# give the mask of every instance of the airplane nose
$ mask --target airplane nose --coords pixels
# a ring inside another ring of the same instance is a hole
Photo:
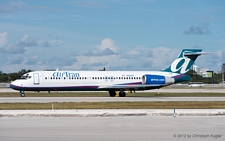
[[[14,81],[10,83],[10,88],[14,89],[15,87],[15,86],[14,82],[16,81]]]
[[[10,88],[15,89],[13,90],[18,90],[19,89],[19,85],[18,85],[17,81],[12,81],[14,82],[10,83]]]

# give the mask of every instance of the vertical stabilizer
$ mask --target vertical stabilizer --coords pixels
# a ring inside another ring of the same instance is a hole
[[[183,49],[178,56],[176,60],[174,60],[172,64],[167,68],[162,71],[177,73],[183,74],[190,70],[198,56],[202,54],[201,53],[202,49]]]

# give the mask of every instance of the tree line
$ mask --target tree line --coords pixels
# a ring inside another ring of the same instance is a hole
[[[200,75],[198,75],[195,71],[191,70],[188,73],[187,71],[187,75],[190,75],[191,77],[190,83],[191,82],[202,82],[208,84],[213,84],[211,83],[218,84],[222,81],[222,74],[220,73],[214,73],[214,77],[213,79],[211,78],[205,78]],[[8,83],[17,79],[19,79],[23,74],[33,71],[31,70],[21,69],[20,71],[12,73],[2,73],[4,72],[0,71],[0,83]],[[106,71],[104,67],[103,70],[98,70],[101,71]],[[187,82],[182,82],[185,83],[189,83]]]
[[[222,82],[222,73],[213,73],[213,77],[209,78],[206,78],[201,75],[197,74],[194,70],[189,70],[191,71],[188,71],[186,75],[189,75],[191,77],[190,82],[202,82],[206,84],[218,84]]]
[[[0,71],[0,83],[5,83],[3,82],[7,83],[5,82],[10,82],[20,78],[23,74],[27,73],[32,71],[33,70],[29,70],[23,69],[17,72],[11,73],[6,74],[8,73],[2,73],[4,72]]]

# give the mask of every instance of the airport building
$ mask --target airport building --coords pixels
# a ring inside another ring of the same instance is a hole
[[[208,73],[206,72],[210,70],[207,68],[202,68],[204,69],[200,69],[200,75],[202,75],[206,73]]]
[[[222,70],[221,70],[223,74],[225,71],[225,63],[223,63],[222,66]]]
[[[193,65],[193,70],[198,74],[200,74],[200,67],[199,67],[195,65]]]

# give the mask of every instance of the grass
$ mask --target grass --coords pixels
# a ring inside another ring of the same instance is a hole
[[[52,109],[52,104],[54,105],[54,109],[175,109],[173,108],[180,109],[225,109],[225,101],[204,101],[200,102],[192,101],[177,101],[175,102],[73,102],[53,103],[0,103],[0,110],[33,110],[48,109]]]
[[[46,103],[0,103],[0,110],[29,110],[48,109],[52,109],[52,104],[54,104],[54,109],[175,109],[173,108],[180,109],[225,109],[225,101],[191,101],[193,102],[187,101],[176,101],[174,102],[78,102]],[[161,92],[160,94],[152,92],[138,92],[136,93],[127,93],[127,97],[225,97],[225,93],[169,93]],[[50,94],[46,92],[26,92],[26,97],[109,97],[108,92],[51,92]],[[0,97],[20,97],[20,92],[7,92],[5,93],[0,93]]]
[[[225,97],[225,93],[187,93],[168,93],[162,92],[159,94],[155,92],[139,92],[135,93],[127,93],[127,97]],[[109,97],[109,96],[108,92],[51,92],[50,94],[46,92],[26,92],[26,97]],[[20,97],[20,93],[18,92],[7,92],[3,93],[0,93],[0,97]]]

